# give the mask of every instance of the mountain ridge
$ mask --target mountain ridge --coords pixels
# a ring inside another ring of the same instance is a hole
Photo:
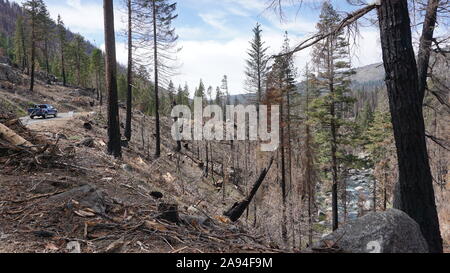
[[[368,65],[362,66],[354,69],[356,73],[351,76],[351,90],[355,92],[356,91],[373,91],[384,87],[385,71],[382,63],[376,63]],[[254,94],[248,93],[239,94],[230,96],[232,104],[248,104],[254,96]],[[302,93],[302,87],[305,81],[302,81],[297,84],[298,91]]]

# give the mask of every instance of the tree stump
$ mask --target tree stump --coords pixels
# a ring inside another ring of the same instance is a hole
[[[180,222],[180,218],[178,212],[178,206],[177,204],[173,204],[161,203],[158,208],[158,211],[161,213],[159,217],[157,218],[173,223],[178,223]]]

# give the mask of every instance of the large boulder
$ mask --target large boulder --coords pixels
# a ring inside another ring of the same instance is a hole
[[[319,250],[326,251],[326,249],[348,253],[428,253],[428,246],[421,232],[418,224],[404,212],[393,209],[385,212],[381,212],[371,213],[358,219],[349,222],[333,233],[323,238],[319,244],[315,246],[314,250]]]

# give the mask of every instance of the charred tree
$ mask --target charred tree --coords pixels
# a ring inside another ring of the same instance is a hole
[[[133,74],[132,76],[133,70],[133,53],[132,18],[132,0],[127,0],[128,18],[128,56],[127,79],[127,106],[126,115],[125,136],[128,141],[130,141],[132,136],[132,98]]]
[[[419,86],[419,92],[423,98],[424,97],[427,84],[429,65],[431,53],[431,49],[435,27],[437,22],[437,13],[439,5],[440,0],[429,0],[426,9],[425,20],[423,24],[423,28],[422,35],[420,41],[419,51],[418,56],[418,64]]]
[[[228,217],[231,221],[235,222],[239,220],[240,218],[244,213],[252,201],[266,177],[271,168],[273,164],[274,159],[272,158],[270,162],[268,167],[262,171],[259,177],[255,183],[249,195],[246,199],[241,202],[237,203],[234,204],[232,208],[225,212],[224,211],[224,216]]]
[[[67,86],[66,72],[65,63],[65,50],[67,43],[67,39],[66,35],[67,35],[65,27],[60,15],[58,15],[57,25],[59,42],[60,48],[60,53],[61,71],[63,82],[63,86]],[[97,88],[98,90],[98,86],[97,84]]]
[[[113,0],[104,0],[104,10],[105,44],[105,60],[106,64],[105,73],[106,86],[108,94],[108,154],[112,155],[115,157],[121,157],[121,141],[119,115],[117,85],[116,56],[114,21],[114,17]]]
[[[407,0],[383,0],[378,10],[383,57],[386,74],[386,82],[397,150],[399,169],[399,183],[397,189],[395,207],[404,211],[418,223],[424,236],[428,243],[430,252],[437,253],[443,252],[442,240],[439,227],[439,221],[436,208],[435,198],[425,136],[425,127],[422,108],[423,102],[423,95],[419,87],[418,70],[413,49]]]

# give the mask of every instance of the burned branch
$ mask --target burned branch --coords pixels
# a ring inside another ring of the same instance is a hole
[[[274,161],[273,157],[270,162],[268,167],[262,171],[259,177],[255,183],[249,195],[246,199],[241,202],[237,203],[234,204],[233,207],[224,213],[224,216],[226,216],[231,219],[230,220],[234,222],[238,221],[241,216],[242,216],[252,201],[266,177],[271,168]]]

